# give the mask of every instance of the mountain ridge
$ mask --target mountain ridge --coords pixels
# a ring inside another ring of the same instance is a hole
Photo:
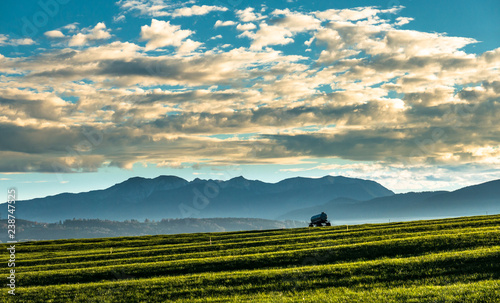
[[[350,203],[335,203],[335,199],[324,204],[310,207],[293,210],[282,215],[277,219],[288,219],[301,218],[303,213],[313,213],[324,211],[328,213],[331,221],[336,222],[364,222],[368,220],[375,220],[379,222],[390,220],[401,220],[421,218],[436,218],[466,216],[500,213],[500,180],[494,180],[450,191],[412,192],[374,198],[369,200]]]
[[[164,175],[153,178],[133,177],[105,189],[80,193],[67,193],[41,198],[19,201],[17,212],[19,217],[27,220],[49,222],[75,218],[120,220],[135,219],[151,219],[197,217],[203,218],[214,217],[240,217],[274,219],[288,210],[304,206],[311,206],[327,202],[333,198],[343,197],[361,200],[395,194],[393,192],[374,181],[336,176],[327,176],[320,178],[306,178],[302,177],[290,178],[273,183],[268,183],[258,180],[249,180],[241,176],[225,180],[205,180],[197,178],[191,181],[175,176]]]

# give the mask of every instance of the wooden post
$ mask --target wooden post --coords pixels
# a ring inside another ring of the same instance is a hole
[[[212,241],[210,236],[210,245],[212,245]]]

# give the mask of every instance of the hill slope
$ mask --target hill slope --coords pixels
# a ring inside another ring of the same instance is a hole
[[[107,189],[76,194],[64,194],[17,202],[16,214],[20,218],[33,221],[49,222],[77,218],[93,218],[113,220],[120,220],[134,219],[139,220],[152,219],[196,217],[200,218],[221,217],[239,217],[273,219],[288,210],[325,203],[333,198],[344,197],[360,200],[364,200],[394,194],[389,190],[375,182],[367,180],[328,176],[316,179],[306,178],[290,178],[277,183],[269,183],[249,180],[239,177],[226,181],[196,179],[190,182],[174,176],[162,176],[152,179],[132,178]]]
[[[500,213],[500,180],[467,187],[451,192],[442,191],[399,194],[371,199],[366,201],[357,201],[342,199],[335,199],[322,205],[298,209],[284,214],[278,219],[299,219],[304,220],[304,214],[315,214],[323,211],[327,213],[334,224],[340,224],[350,222],[366,222],[367,220],[386,221],[391,219],[404,220],[424,218],[432,218],[449,217]]]
[[[312,228],[224,233],[193,234],[31,242],[16,244],[16,266],[23,268],[17,274],[16,299],[21,302],[99,302],[104,299],[108,302],[226,302],[452,302],[499,302],[500,265],[499,260],[500,215],[426,221],[350,226]],[[9,302],[5,295],[0,297],[0,302]],[[0,249],[5,250],[8,245],[2,244]]]

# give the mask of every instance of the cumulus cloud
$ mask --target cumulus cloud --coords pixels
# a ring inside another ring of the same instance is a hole
[[[228,20],[229,21],[225,21],[217,20],[215,24],[214,23],[214,28],[216,28],[226,26],[231,26],[236,24],[236,22]]]
[[[49,38],[56,38],[54,39],[60,38],[64,38],[66,37],[61,31],[57,30],[51,30],[53,31],[48,31],[44,33],[45,36]]]
[[[385,182],[405,167],[411,167],[406,173],[414,178],[427,167],[450,167],[472,163],[500,168],[498,113],[500,109],[500,48],[480,54],[465,53],[464,47],[477,42],[470,38],[405,29],[411,27],[411,18],[397,17],[402,8],[383,9],[372,7],[316,12],[275,10],[268,14],[248,8],[235,11],[238,22],[213,19],[208,24],[216,26],[234,26],[239,32],[229,31],[223,36],[209,33],[205,44],[194,40],[194,25],[174,25],[170,21],[154,19],[140,29],[141,46],[135,40],[107,42],[89,46],[91,41],[104,41],[112,36],[103,22],[81,31],[76,23],[46,33],[46,37],[66,39],[79,48],[61,48],[37,50],[35,55],[15,58],[0,56],[0,135],[5,139],[0,144],[0,171],[20,172],[53,170],[53,164],[67,172],[91,171],[103,166],[127,168],[138,162],[150,162],[160,166],[179,167],[192,162],[211,165],[270,163],[274,164],[297,163],[302,159],[339,159],[373,163],[368,165],[334,167],[321,164],[309,167],[316,171],[343,172],[352,176],[377,176]],[[129,19],[138,15],[155,16],[179,13],[178,17],[215,11],[206,6],[166,1],[134,1],[119,1],[122,11]],[[103,140],[98,146],[89,141],[82,126],[103,135]],[[296,41],[307,41],[290,48],[275,47]],[[5,46],[12,38],[2,35],[0,40]],[[163,47],[175,47],[175,52],[162,51]],[[303,56],[305,46],[312,51]],[[251,39],[233,39],[238,35]]]
[[[291,31],[283,27],[271,25],[264,23],[260,23],[259,29],[256,33],[244,32],[245,35],[253,40],[251,48],[257,50],[269,45],[286,45],[295,41],[291,38],[294,35]]]
[[[244,24],[238,24],[236,28],[237,28],[237,30],[243,31],[247,31],[252,30],[257,28],[257,26],[255,24],[251,23],[248,23]]]
[[[140,35],[142,41],[148,41],[145,50],[154,50],[161,47],[168,46],[172,46],[181,47],[185,39],[194,33],[193,31],[189,30],[181,30],[181,26],[170,24],[170,21],[165,22],[160,20],[153,19],[150,26],[146,25],[142,26]],[[188,43],[192,45],[192,42],[188,42]]]
[[[92,28],[87,28],[83,29],[79,34],[73,35],[69,41],[69,46],[82,46],[87,45],[90,41],[105,40],[111,38],[110,30],[106,28],[106,26],[102,21],[97,24]]]
[[[123,11],[128,12],[135,12],[141,15],[160,16],[165,13],[164,9],[172,8],[170,7],[174,6],[168,2],[170,1],[160,0],[121,0],[117,2],[117,3]]]
[[[177,3],[166,0],[119,0],[117,3],[124,12],[135,12],[141,15],[146,15],[154,17],[162,17],[166,16],[177,17],[185,17],[205,15],[217,11],[223,12],[228,10],[227,8],[222,6],[206,5],[198,6],[200,5],[185,6],[181,3]],[[188,2],[189,4],[193,2]]]
[[[241,22],[246,22],[244,23],[255,21],[256,21],[266,18],[259,13],[255,13],[253,8],[250,7],[243,10],[237,10],[236,13],[237,16]]]
[[[312,16],[299,13],[294,13],[287,9],[283,10],[276,10],[272,12],[272,15],[281,17],[273,20],[271,26],[264,22],[260,23],[259,30],[255,33],[248,31],[254,28],[250,25],[248,26],[243,25],[236,27],[240,30],[246,30],[241,36],[249,37],[253,40],[252,45],[252,49],[260,49],[268,45],[284,45],[294,42],[292,37],[297,33],[306,31],[317,30],[321,28],[321,22]]]
[[[188,39],[185,41],[179,46],[178,51],[180,53],[190,53],[199,48],[202,44],[202,43],[196,41],[190,40],[192,39]]]
[[[14,46],[31,45],[36,44],[35,41],[30,38],[12,38],[8,36],[10,35],[0,34],[0,46]]]
[[[403,8],[402,6],[385,9],[379,9],[375,7],[371,6],[372,7],[361,7],[349,9],[329,9],[329,10],[314,12],[315,16],[323,20],[334,21],[357,21],[367,19],[377,23],[381,20],[377,15],[386,14],[394,14],[398,12]]]
[[[211,12],[218,11],[227,11],[228,9],[224,7],[217,6],[213,6],[201,5],[203,6],[193,5],[195,6],[179,8],[173,11],[171,15],[173,17],[185,17],[194,16],[205,15]]]
[[[300,13],[292,12],[288,9],[283,10],[276,10],[272,12],[272,15],[279,16],[283,16],[274,20],[274,24],[278,25],[287,29],[293,32],[301,32],[311,30],[315,30],[320,29],[321,21],[313,17],[313,16]]]

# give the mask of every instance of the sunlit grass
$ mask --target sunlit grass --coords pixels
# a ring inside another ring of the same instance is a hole
[[[331,302],[499,302],[500,258],[500,215],[452,219],[349,226],[349,230],[344,226],[263,231],[92,239],[67,240],[18,243],[16,254],[17,300],[24,302],[160,302],[176,300],[187,302],[249,301],[270,302],[324,301]],[[1,302],[8,302],[8,296],[1,296]]]

